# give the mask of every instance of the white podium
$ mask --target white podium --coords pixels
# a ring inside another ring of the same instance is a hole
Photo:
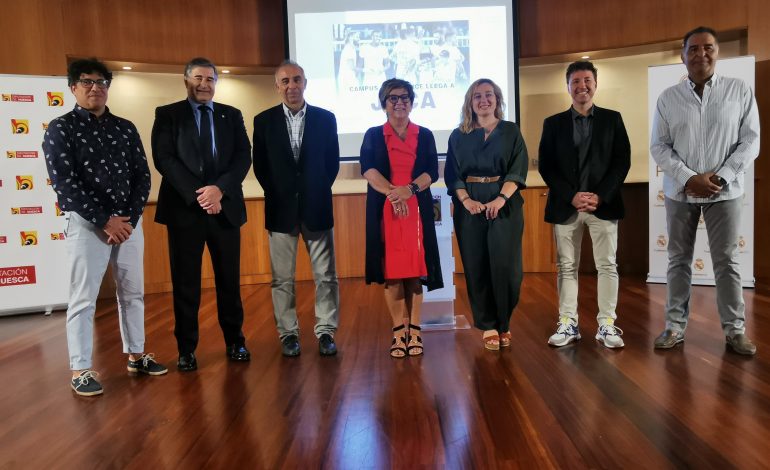
[[[443,188],[439,188],[440,194],[433,194],[434,221],[438,245],[444,287],[429,292],[423,287],[424,292],[421,316],[421,325],[424,330],[467,329],[471,327],[464,315],[454,315],[454,302],[456,295],[455,287],[453,281],[455,264],[452,251],[452,239],[453,223],[450,208],[451,198]]]

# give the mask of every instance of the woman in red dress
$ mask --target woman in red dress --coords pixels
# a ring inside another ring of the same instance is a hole
[[[420,335],[420,310],[424,283],[429,290],[443,287],[433,217],[432,197],[429,188],[430,184],[438,178],[438,164],[434,138],[430,131],[416,125],[409,120],[414,94],[412,85],[401,79],[391,79],[384,82],[379,92],[379,98],[388,120],[383,126],[371,127],[365,135],[361,150],[361,170],[369,185],[367,196],[367,238],[366,281],[385,284],[385,299],[393,321],[393,337],[390,353],[393,357],[417,356],[423,354],[423,344]]]

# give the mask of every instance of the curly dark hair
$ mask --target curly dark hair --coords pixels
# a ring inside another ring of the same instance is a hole
[[[88,74],[95,73],[100,74],[107,80],[111,81],[113,76],[112,72],[108,69],[106,65],[95,58],[89,58],[87,59],[79,59],[69,64],[67,72],[68,83],[69,87],[75,85],[80,78],[81,74]]]

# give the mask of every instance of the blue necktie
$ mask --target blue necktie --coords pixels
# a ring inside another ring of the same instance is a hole
[[[200,111],[200,125],[199,134],[203,165],[203,173],[206,184],[213,184],[216,180],[216,164],[213,153],[213,140],[211,130],[211,119],[209,114],[210,108],[201,104],[198,108]]]

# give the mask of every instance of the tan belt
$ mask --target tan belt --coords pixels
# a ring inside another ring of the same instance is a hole
[[[468,183],[487,183],[496,182],[500,180],[500,176],[468,176],[465,181]]]

